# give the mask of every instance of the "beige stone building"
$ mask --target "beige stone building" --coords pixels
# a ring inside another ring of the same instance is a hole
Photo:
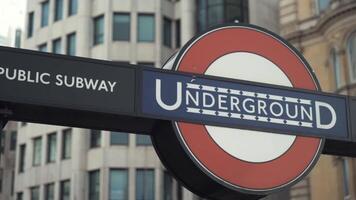
[[[281,35],[288,40],[301,51],[314,70],[318,78],[323,91],[349,95],[356,95],[356,0],[280,0],[280,27]],[[356,160],[351,158],[322,155],[320,160],[307,179],[291,190],[291,199],[302,200],[306,199],[315,200],[352,200],[356,199]]]

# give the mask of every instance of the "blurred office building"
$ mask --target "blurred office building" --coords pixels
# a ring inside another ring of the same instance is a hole
[[[278,14],[279,0],[118,0],[28,0],[26,15],[26,27],[22,37],[22,48],[54,53],[109,60],[121,63],[128,63],[159,67],[186,42],[199,32],[217,24],[228,22],[245,22],[259,25],[278,33]],[[149,136],[136,134],[47,125],[23,122],[16,125],[17,134],[16,155],[11,180],[6,182],[6,187],[13,185],[13,190],[2,199],[31,200],[131,200],[187,200],[200,199],[180,185],[163,167],[152,146]],[[10,136],[8,143],[12,141]]]
[[[356,95],[356,0],[280,0],[279,4],[280,8],[280,32],[282,36],[288,40],[301,51],[315,72],[323,91],[331,92],[348,95]],[[302,187],[295,187],[290,191],[291,199],[300,200],[352,200],[356,199],[356,177],[356,160],[351,158],[344,157],[323,155],[316,166],[312,171]]]

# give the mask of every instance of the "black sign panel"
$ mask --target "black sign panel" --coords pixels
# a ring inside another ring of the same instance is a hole
[[[0,48],[0,56],[1,60],[0,67],[0,101],[62,108],[96,112],[103,112],[111,114],[124,114],[133,115],[135,98],[135,68],[129,66],[123,67],[119,67],[106,62],[101,62],[96,60],[76,58],[71,57],[11,49],[7,48]]]

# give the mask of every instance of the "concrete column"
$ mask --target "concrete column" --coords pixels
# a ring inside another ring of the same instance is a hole
[[[184,44],[193,37],[196,33],[196,17],[195,12],[196,8],[195,1],[193,0],[181,0],[181,41],[182,45]]]
[[[91,14],[92,8],[92,1],[82,0],[78,0],[78,11],[77,16],[72,16],[78,18],[77,22],[78,29],[77,27],[76,38],[77,42],[76,51],[76,55],[79,56],[88,57],[92,56],[90,51],[93,43],[92,32],[92,18]]]
[[[89,130],[83,129],[73,128],[72,135],[72,169],[71,186],[72,198],[75,199],[87,199],[88,190],[87,167],[87,161],[88,139],[89,141],[88,135],[90,135],[86,132]]]

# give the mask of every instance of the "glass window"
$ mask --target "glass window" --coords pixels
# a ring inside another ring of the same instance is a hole
[[[136,200],[154,200],[155,198],[154,188],[155,188],[154,174],[154,170],[152,169],[137,169],[136,172]]]
[[[71,16],[77,14],[78,6],[78,0],[69,0],[68,16]]]
[[[178,182],[177,187],[177,200],[183,200],[183,189],[182,185]]]
[[[38,50],[42,52],[47,52],[47,44],[45,43],[43,44],[42,44],[38,46]]]
[[[149,67],[155,67],[155,66],[154,62],[139,62],[136,64],[141,65]]]
[[[3,190],[3,177],[4,179],[3,175],[4,176],[3,172],[4,174],[3,169],[0,168],[0,194]]]
[[[89,172],[89,200],[100,200],[100,171],[98,170],[93,171]]]
[[[70,180],[64,180],[66,181],[61,181],[60,186],[60,200],[70,200]]]
[[[101,131],[99,130],[91,130],[90,133],[90,147],[93,148],[100,147],[101,145]]]
[[[3,153],[4,153],[5,147],[5,132],[1,131],[0,132],[0,156],[2,152]]]
[[[102,15],[103,16],[99,16],[95,18],[94,19],[94,32],[93,30],[94,35],[93,38],[94,36],[93,42],[94,40],[94,45],[102,44],[104,41],[104,16]]]
[[[248,0],[198,0],[197,8],[198,12],[198,30],[203,31],[210,27],[221,23],[232,22],[236,20],[240,22],[248,22]]]
[[[11,131],[10,142],[10,150],[12,150],[12,151],[16,149],[17,134],[17,131]]]
[[[163,20],[163,44],[168,47],[171,47],[172,35],[172,20],[168,18],[164,17]]]
[[[129,139],[129,135],[128,133],[120,132],[111,132],[110,137],[110,144],[113,145],[128,145]]]
[[[56,158],[57,148],[57,134],[55,133],[51,133],[53,134],[49,134],[47,138],[47,163],[55,162]]]
[[[54,193],[55,195],[54,189],[55,191],[54,183],[49,184],[45,185],[45,192],[44,190],[45,194],[44,194],[45,196],[45,200],[54,200]]]
[[[63,17],[63,0],[55,0],[55,6],[54,21],[56,21],[61,20]]]
[[[16,200],[23,200],[23,192],[18,192],[16,196]]]
[[[173,183],[173,179],[171,175],[166,171],[164,171],[163,183],[164,185],[163,196],[163,200],[172,200],[173,198],[172,191]]]
[[[20,145],[19,158],[19,166],[18,170],[20,174],[21,173],[24,172],[25,164],[25,160],[26,146],[27,145],[24,144]]]
[[[127,200],[128,198],[128,170],[126,169],[111,169],[110,172],[110,183],[109,200]]]
[[[62,145],[62,159],[67,159],[71,158],[71,154],[72,140],[72,129],[66,129],[63,131],[62,140],[63,140]]]
[[[343,179],[344,193],[344,197],[349,197],[350,195],[350,190],[349,186],[350,182],[349,178],[350,176],[349,170],[349,166],[347,158],[342,158],[343,175]]]
[[[35,187],[32,187],[30,190],[30,198],[31,196],[30,200],[39,200],[40,198],[39,190],[39,186]]]
[[[21,29],[16,29],[15,36],[15,46],[16,48],[20,48],[21,46],[21,33],[22,33]]]
[[[341,71],[340,67],[339,58],[335,49],[333,48],[331,51],[331,55],[330,55],[334,71],[334,75],[335,79],[336,88],[339,88],[341,84]]]
[[[28,15],[28,22],[27,33],[27,37],[29,38],[33,36],[34,26],[34,12],[30,12]]]
[[[37,166],[41,164],[41,155],[42,151],[41,153],[42,145],[42,138],[40,137],[33,139],[33,166]]]
[[[154,15],[152,14],[139,14],[138,17],[138,41],[141,42],[153,42],[155,37],[155,26]]]
[[[52,52],[58,54],[62,53],[61,52],[61,39],[59,38],[52,41]]]
[[[116,13],[114,14],[113,23],[113,40],[116,41],[129,41],[130,39],[130,14]]]
[[[323,11],[329,7],[331,0],[317,0],[317,6],[319,13]]]
[[[175,33],[176,40],[176,48],[182,47],[181,46],[181,24],[180,20],[176,20],[176,30],[175,28],[176,34]]]
[[[348,52],[349,61],[351,74],[351,80],[356,81],[356,32],[355,32],[349,37],[347,46]]]
[[[75,56],[76,54],[76,33],[72,33],[67,35],[67,41],[66,54],[68,55]]]
[[[41,6],[41,27],[44,27],[48,25],[49,19],[49,1],[46,1],[42,3]]]
[[[143,135],[137,134],[136,137],[136,145],[144,145],[142,146],[148,145],[152,145],[151,139],[149,135]]]

